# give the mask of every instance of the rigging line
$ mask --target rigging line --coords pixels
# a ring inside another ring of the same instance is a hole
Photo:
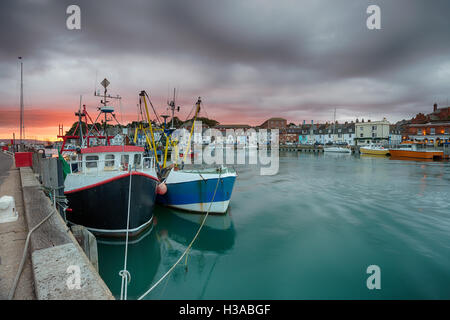
[[[96,124],[98,119],[101,114],[101,112],[100,112],[97,117],[94,123],[93,127],[91,127],[91,128],[88,132],[87,136],[86,136],[88,140],[89,135],[90,137],[91,130],[95,127],[97,131],[98,131],[98,130],[95,125]]]
[[[162,123],[158,116],[158,114],[157,114],[155,109],[146,91],[145,90],[145,95],[146,95],[152,108],[157,120],[158,120],[160,127],[162,124]],[[151,120],[149,119],[148,119],[149,121]]]
[[[130,164],[129,169],[130,176],[129,183],[128,204],[127,223],[125,248],[124,261],[124,266],[123,270],[120,271],[119,274],[122,278],[121,290],[121,294],[120,299],[122,300],[126,300],[127,298],[127,288],[128,284],[131,280],[131,276],[127,269],[127,257],[128,251],[129,229],[130,211],[131,201],[132,171],[132,167]]]
[[[188,252],[197,238],[201,230],[202,229],[211,209],[213,202],[215,198],[216,194],[219,184],[222,172],[221,168],[220,171],[215,190],[208,209],[202,222],[197,232],[192,240],[186,249],[180,257],[172,267],[152,286],[142,295],[137,300],[141,300],[146,296],[168,276],[183,258]]]
[[[186,116],[185,122],[188,121],[189,118],[191,114],[195,107],[195,105],[194,105],[191,110],[187,117]]]
[[[121,117],[121,121],[123,124],[123,117],[122,106],[121,99],[119,99],[119,106]]]

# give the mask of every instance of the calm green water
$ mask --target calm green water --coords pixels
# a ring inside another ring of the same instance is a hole
[[[260,176],[257,166],[237,167],[239,173],[228,215],[210,217],[186,260],[146,298],[151,299],[450,299],[450,162],[418,162],[346,155],[280,153],[280,168],[277,176]],[[129,246],[128,267],[132,277],[128,290],[128,299],[135,299],[144,292],[166,272],[180,256],[197,231],[203,215],[191,214],[158,207],[155,214],[157,223],[151,231],[138,242]],[[124,245],[116,242],[111,244],[98,242],[100,274],[116,296],[120,295],[121,279],[118,274],[123,267]],[[370,290],[366,288],[367,267],[374,264],[381,268],[381,290]]]

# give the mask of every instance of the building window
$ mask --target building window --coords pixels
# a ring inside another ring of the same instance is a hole
[[[363,137],[363,133],[361,133],[360,135],[361,139]]]
[[[374,132],[373,134],[372,132],[372,138],[376,138],[377,136],[378,135]]]
[[[363,127],[360,127],[360,131],[363,131]]]
[[[445,128],[445,134],[449,134],[449,128]]]
[[[92,155],[90,156],[86,156],[86,167],[89,168],[95,168],[97,167],[97,163],[99,159],[100,158],[96,155]]]
[[[377,126],[372,126],[372,130],[377,130]]]
[[[435,128],[430,128],[430,133],[431,135],[435,135]]]

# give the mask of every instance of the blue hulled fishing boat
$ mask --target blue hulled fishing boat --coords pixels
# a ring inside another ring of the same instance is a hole
[[[156,201],[160,204],[180,209],[197,212],[205,212],[209,210],[210,213],[225,213],[228,208],[234,185],[237,175],[235,171],[228,168],[216,168],[218,169],[188,170],[171,170],[165,181],[167,188],[167,192],[163,195],[157,195]]]

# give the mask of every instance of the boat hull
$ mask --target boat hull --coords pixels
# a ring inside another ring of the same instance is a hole
[[[127,226],[130,180],[130,173],[121,175],[98,182],[90,185],[65,192],[69,205],[70,210],[66,213],[67,219],[70,223],[82,225],[92,232],[96,235],[122,237],[126,235],[127,231]],[[152,221],[158,181],[155,177],[137,172],[132,172],[131,177],[131,194],[129,228],[129,236],[136,236],[149,227]]]
[[[165,195],[157,195],[157,202],[162,205],[193,212],[203,212],[218,213],[222,214],[227,211],[235,182],[236,174],[225,174],[220,176],[220,180],[218,185],[219,174],[205,174],[191,173],[187,174],[183,172],[172,171],[166,181],[167,191]],[[214,195],[217,186],[217,190],[214,197]]]
[[[442,151],[424,151],[404,150],[400,150],[390,149],[389,152],[391,156],[391,157],[398,158],[406,158],[425,159],[441,159],[445,156],[444,155]]]
[[[351,154],[351,150],[347,148],[333,147],[327,147],[329,148],[324,148],[324,152],[337,153],[342,153]]]
[[[388,149],[373,149],[365,148],[361,147],[360,149],[360,153],[362,154],[379,155],[386,155],[390,152],[389,151]]]

